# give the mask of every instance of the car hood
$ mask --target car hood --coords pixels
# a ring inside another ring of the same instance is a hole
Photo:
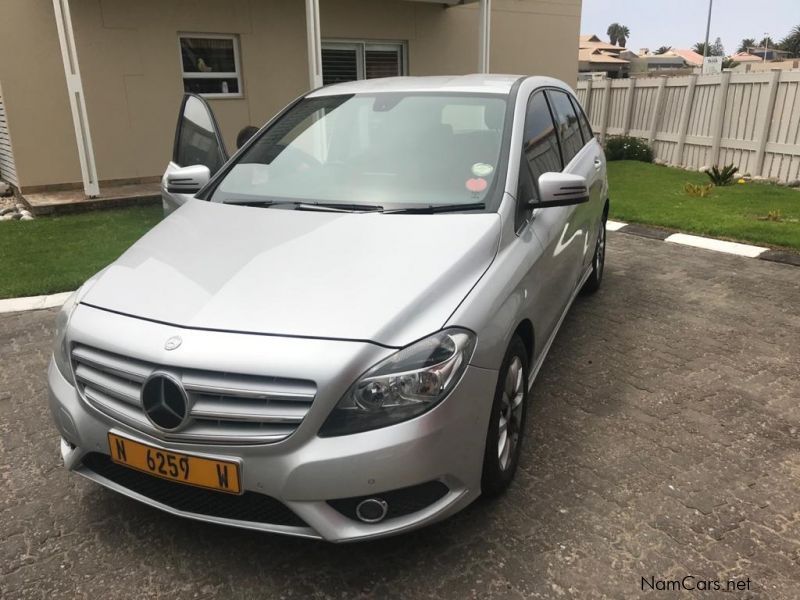
[[[489,266],[497,250],[501,227],[498,213],[417,215],[318,212],[234,206],[191,200],[155,227],[98,276],[81,299],[82,304],[183,327],[266,334],[370,341],[398,348],[440,329]]]

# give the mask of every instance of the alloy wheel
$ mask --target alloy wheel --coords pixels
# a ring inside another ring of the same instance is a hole
[[[597,275],[598,280],[602,277],[604,265],[606,242],[606,232],[605,223],[601,221],[600,229],[598,234],[596,250],[596,259],[594,267]]]
[[[524,391],[524,382],[522,360],[515,355],[508,368],[502,395],[498,432],[498,458],[501,469],[505,471],[512,462],[519,439],[522,423]]]

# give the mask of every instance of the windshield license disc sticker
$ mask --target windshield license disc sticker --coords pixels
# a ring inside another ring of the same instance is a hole
[[[486,180],[482,178],[474,178],[467,180],[466,185],[467,190],[471,192],[476,193],[483,192],[487,188],[488,184]]]
[[[475,177],[482,178],[488,177],[494,170],[494,166],[484,163],[475,163],[471,169],[472,173]]]

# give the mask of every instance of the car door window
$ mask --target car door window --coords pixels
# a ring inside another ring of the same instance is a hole
[[[213,176],[228,159],[211,111],[205,101],[196,95],[186,95],[183,106],[176,136],[173,160],[176,164],[182,167],[200,165],[207,166]]]
[[[547,94],[556,123],[562,154],[563,162],[565,167],[581,149],[584,143],[582,136],[578,117],[567,93],[555,90],[548,90]]]
[[[545,94],[541,91],[533,94],[528,102],[523,130],[523,137],[516,221],[517,228],[526,220],[526,216],[529,210],[529,201],[538,199],[538,177],[547,172],[559,172],[563,169],[560,155],[557,135],[552,115]]]
[[[561,171],[563,167],[559,151],[557,135],[552,116],[547,101],[543,92],[537,92],[529,99],[524,128],[523,155],[529,167],[531,175],[536,182],[543,173]]]
[[[570,98],[572,102],[574,110],[578,116],[580,128],[584,144],[590,141],[594,135],[591,126],[585,113],[581,105],[575,97],[571,96]]]

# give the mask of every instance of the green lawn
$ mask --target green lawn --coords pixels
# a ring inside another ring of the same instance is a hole
[[[28,296],[73,290],[89,277],[110,263],[161,219],[163,210],[160,205],[140,206],[57,217],[43,217],[27,222],[7,221],[0,222],[0,298]]]
[[[632,161],[617,161],[608,164],[611,203],[610,218],[619,221],[652,225],[680,231],[756,244],[800,250],[800,191],[765,183],[750,183],[714,188],[710,196],[705,198],[689,197],[683,189],[687,182],[698,184],[710,182],[705,174]],[[765,220],[771,210],[780,215],[781,221]]]

